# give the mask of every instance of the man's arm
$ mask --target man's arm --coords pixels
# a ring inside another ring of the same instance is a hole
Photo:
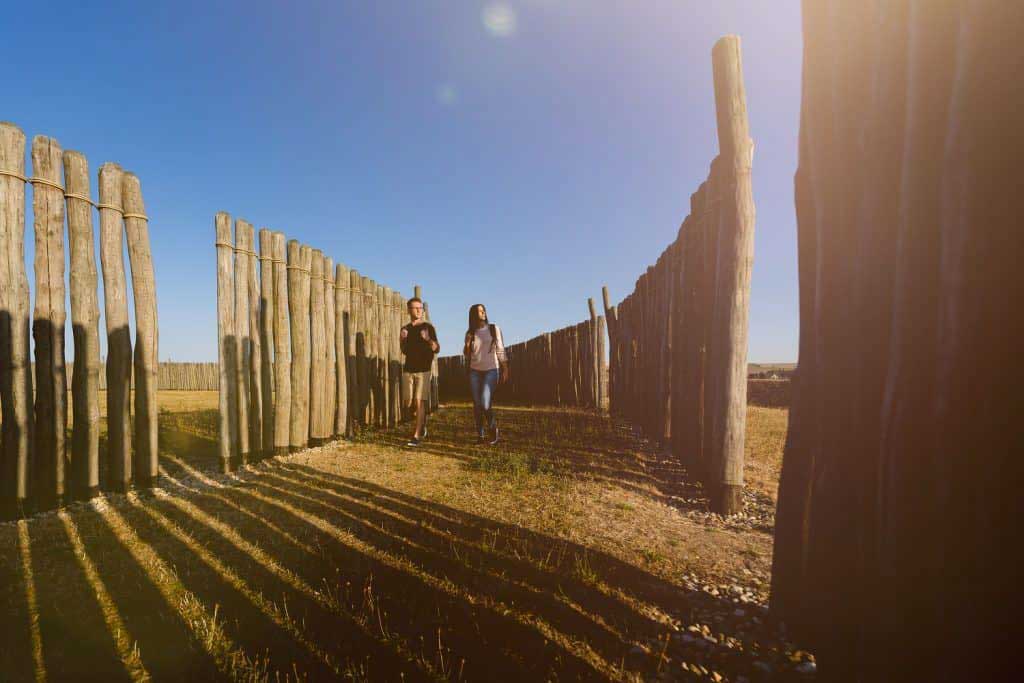
[[[431,347],[434,353],[438,354],[440,350],[440,346],[437,337],[435,328],[432,324],[428,323],[430,336]]]
[[[407,354],[408,336],[409,332],[407,326],[403,326],[401,330],[400,337],[400,350],[403,355]]]

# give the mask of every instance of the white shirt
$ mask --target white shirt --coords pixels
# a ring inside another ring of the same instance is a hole
[[[483,371],[498,369],[500,361],[505,362],[505,353],[501,331],[499,327],[495,324],[496,336],[496,343],[492,345],[490,327],[486,325],[475,330],[471,346],[470,368],[474,370]]]

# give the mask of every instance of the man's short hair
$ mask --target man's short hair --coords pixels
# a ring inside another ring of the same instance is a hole
[[[422,306],[422,300],[418,297],[413,297],[407,301],[407,309],[409,306],[410,308],[413,303],[420,303]]]

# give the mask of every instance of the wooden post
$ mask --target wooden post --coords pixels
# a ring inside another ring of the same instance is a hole
[[[281,232],[273,232],[273,311],[274,323],[273,327],[274,349],[274,425],[273,448],[274,455],[286,455],[289,449],[292,397],[292,388],[291,375],[292,370],[290,329],[289,322],[289,272],[287,268],[285,235]]]
[[[235,241],[236,247],[235,270],[235,310],[236,356],[238,362],[236,368],[237,403],[239,448],[235,467],[241,467],[247,464],[251,455],[252,421],[251,409],[252,401],[250,396],[252,389],[252,352],[249,307],[249,270],[250,262],[247,252],[252,250],[252,226],[242,219],[235,219]]]
[[[592,385],[591,390],[593,403],[593,407],[599,411],[601,407],[600,384],[600,355],[598,349],[599,343],[598,336],[598,317],[595,303],[592,297],[588,297],[588,302],[590,333],[590,371],[592,378]]]
[[[325,409],[324,433],[326,441],[331,441],[335,438],[337,384],[338,380],[337,373],[338,358],[337,354],[336,305],[334,269],[334,263],[333,258],[325,257],[324,262],[323,286],[325,329],[325,347],[326,351],[325,374],[325,397],[324,401]]]
[[[255,460],[261,459],[264,452],[263,437],[264,430],[263,421],[264,410],[263,406],[262,361],[263,349],[261,341],[260,322],[260,287],[258,281],[258,257],[255,230],[252,225],[246,223],[248,249],[244,256],[248,259],[247,284],[249,327],[250,359],[249,371],[250,377],[250,406],[249,410],[250,422],[250,457]]]
[[[123,258],[122,191],[122,170],[117,164],[105,163],[99,169],[100,248],[105,304],[105,317],[107,336],[107,359],[106,372],[108,439],[107,452],[108,463],[107,489],[117,492],[125,492],[129,489],[132,475],[130,409],[131,361],[132,355],[127,306],[127,286]]]
[[[703,453],[705,341],[704,332],[708,312],[703,304],[706,285],[705,236],[707,231],[706,210],[707,183],[703,183],[691,197],[690,221],[685,236],[685,250],[683,256],[683,269],[682,315],[686,328],[686,333],[683,338],[680,398],[682,413],[678,425],[681,430],[680,441],[680,453],[691,474],[702,477],[706,464]]]
[[[312,448],[322,445],[326,442],[325,425],[325,393],[326,351],[324,297],[323,283],[324,261],[322,251],[313,248],[310,274],[311,288],[310,301],[311,367],[309,385],[309,408],[310,412],[309,443]]]
[[[145,208],[138,176],[126,171],[122,177],[123,214],[132,276],[133,297],[135,305],[136,334],[134,372],[135,404],[135,444],[134,477],[136,487],[151,488],[155,486],[159,475],[158,454],[158,324],[155,279]]]
[[[275,319],[274,298],[274,235],[268,228],[260,228],[259,233],[260,292],[258,305],[261,354],[260,373],[262,396],[261,400],[262,412],[262,430],[261,441],[263,458],[274,455],[275,443],[275,419],[276,413],[273,366],[272,359],[275,355],[274,323]]]
[[[295,240],[289,240],[287,249],[289,314],[291,335],[291,392],[290,437],[289,452],[299,452],[307,447],[309,436],[310,410],[309,401],[310,362],[309,272],[312,260],[312,251],[310,247],[301,245]]]
[[[81,500],[92,498],[99,494],[99,342],[98,275],[95,257],[91,195],[87,160],[81,153],[69,150],[64,152],[63,159],[66,194],[70,256],[70,296],[75,354],[72,379],[73,424],[69,491],[74,498]]]
[[[365,414],[364,423],[368,426],[376,426],[376,394],[377,390],[376,375],[376,341],[375,284],[368,276],[363,276],[362,281],[364,308],[364,332],[366,356]]]
[[[65,493],[65,473],[67,410],[66,405],[67,393],[64,344],[66,314],[64,277],[65,261],[63,238],[65,207],[61,180],[62,152],[56,140],[43,136],[33,138],[31,154],[33,173],[33,220],[35,240],[35,305],[32,328],[35,345],[35,417],[36,501],[39,509],[49,509],[62,505]]]
[[[365,382],[364,358],[365,354],[365,340],[363,330],[363,315],[362,278],[356,269],[352,269],[349,273],[350,301],[350,317],[349,352],[352,362],[349,369],[349,419],[351,435],[354,436],[363,423],[364,410],[363,397]]]
[[[384,426],[389,428],[398,422],[393,414],[392,393],[392,387],[393,369],[391,365],[392,359],[392,344],[391,333],[393,308],[391,300],[392,296],[392,288],[384,286],[379,288],[380,298],[381,322],[380,328],[381,338],[381,366]]]
[[[215,239],[217,258],[218,353],[219,448],[220,466],[223,473],[230,471],[235,456],[239,453],[238,428],[237,342],[235,329],[234,254],[230,216],[224,212],[218,212],[215,216]]]
[[[747,350],[750,282],[754,245],[754,207],[750,173],[753,149],[749,134],[739,37],[727,36],[716,43],[712,52],[722,178],[719,194],[722,198],[717,255],[716,304],[712,312],[712,338],[709,381],[716,387],[712,429],[713,481],[718,487],[713,493],[712,509],[723,514],[733,514],[742,510],[742,500],[747,374]]]
[[[7,519],[27,514],[32,438],[33,385],[29,355],[29,291],[24,252],[25,208],[25,135],[16,125],[0,121],[0,404],[2,408],[2,424],[3,468],[0,481],[2,487],[0,516]]]
[[[348,376],[351,361],[349,347],[350,327],[350,300],[349,271],[345,265],[338,263],[335,270],[333,295],[335,299],[335,335],[334,339],[336,359],[336,394],[335,398],[336,408],[334,426],[334,438],[350,436],[348,399],[349,395]]]
[[[616,308],[611,305],[608,288],[605,284],[602,288],[602,300],[607,325],[608,343],[608,357],[607,404],[609,413],[614,414],[620,410],[617,383],[619,381],[620,367],[619,349],[620,341]]]
[[[686,426],[686,413],[689,408],[685,403],[686,352],[687,344],[685,337],[687,332],[687,321],[685,317],[686,288],[685,265],[687,242],[693,221],[691,216],[687,216],[678,232],[672,254],[673,272],[671,286],[673,290],[672,305],[672,328],[670,333],[673,338],[671,353],[671,362],[672,368],[670,389],[672,410],[672,435],[671,446],[674,460],[679,463],[685,462]]]

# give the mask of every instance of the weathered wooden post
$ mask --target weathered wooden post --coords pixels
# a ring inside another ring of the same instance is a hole
[[[712,51],[721,167],[721,183],[717,194],[721,199],[717,246],[716,300],[712,315],[708,381],[715,389],[710,414],[712,418],[711,443],[712,482],[717,488],[712,491],[712,509],[723,514],[732,514],[742,510],[742,498],[747,375],[747,344],[750,282],[754,244],[754,209],[750,172],[753,150],[749,134],[739,37],[727,36],[717,42]]]
[[[704,292],[707,285],[707,264],[705,258],[705,237],[709,228],[706,218],[707,183],[702,183],[697,192],[691,195],[690,221],[686,232],[683,268],[682,316],[686,327],[686,333],[683,338],[680,397],[683,408],[678,425],[682,432],[679,441],[683,463],[687,465],[692,473],[702,476],[706,465],[703,448],[704,420],[704,375],[706,360],[705,331],[708,312],[704,305]]]
[[[249,383],[250,391],[249,415],[250,419],[250,458],[259,459],[263,454],[263,414],[262,359],[263,351],[260,334],[260,287],[258,281],[258,258],[255,228],[246,222],[248,248],[244,256],[248,260],[247,277],[247,288],[249,327],[250,361],[248,370],[250,377]]]
[[[600,356],[598,350],[598,331],[597,319],[598,317],[595,303],[592,297],[588,297],[588,303],[590,334],[590,348],[589,350],[591,382],[592,384],[591,389],[593,404],[593,408],[600,410],[601,405],[600,396]]]
[[[313,249],[310,274],[311,288],[310,298],[311,360],[309,399],[310,420],[309,429],[309,443],[312,448],[322,445],[326,442],[325,427],[325,393],[326,351],[323,277],[324,261],[322,252],[318,249]]]
[[[99,344],[98,273],[96,264],[89,176],[87,159],[80,152],[64,151],[63,160],[67,208],[70,255],[70,295],[75,355],[72,380],[73,422],[69,492],[75,498],[81,500],[93,498],[99,493]]]
[[[336,416],[337,372],[336,324],[336,304],[334,271],[335,267],[333,258],[324,256],[324,264],[323,287],[325,331],[325,373],[324,402],[325,410],[324,431],[326,441],[333,441],[335,433],[334,429]]]
[[[135,305],[136,334],[134,372],[135,406],[135,441],[134,478],[137,488],[150,488],[154,487],[159,476],[158,456],[158,323],[155,278],[148,229],[148,223],[139,178],[134,174],[126,171],[122,176],[122,188],[123,215],[132,275],[133,297]]]
[[[289,313],[289,273],[286,260],[286,240],[283,232],[273,232],[273,294],[274,384],[274,422],[273,451],[275,455],[284,455],[289,451],[292,396],[291,374],[292,370]]]
[[[672,410],[671,418],[672,426],[672,435],[671,446],[674,459],[680,463],[685,462],[686,426],[686,412],[692,408],[685,403],[686,352],[687,346],[686,334],[688,322],[685,317],[686,287],[685,261],[690,229],[693,222],[692,217],[688,215],[679,229],[673,252],[673,273],[671,285],[673,291],[670,335],[673,339],[671,354],[671,362],[672,368],[670,389]]]
[[[236,356],[238,360],[236,367],[238,430],[239,449],[235,466],[240,467],[247,464],[251,455],[252,421],[251,408],[252,374],[251,370],[252,352],[249,307],[249,261],[248,252],[252,250],[252,226],[242,219],[236,217],[235,224],[235,310]]]
[[[309,277],[312,260],[312,249],[305,245],[301,245],[295,240],[289,240],[288,245],[288,292],[292,358],[291,371],[290,452],[299,452],[307,447],[309,436],[310,412],[309,391],[311,358],[310,353],[310,336]]]
[[[363,276],[362,283],[364,306],[364,333],[366,356],[365,416],[364,423],[368,426],[376,425],[376,411],[377,407],[376,398],[377,387],[376,376],[376,334],[375,295],[376,287],[373,281],[367,276]]]
[[[122,170],[117,164],[104,163],[99,170],[100,250],[104,290],[107,339],[107,358],[106,373],[108,440],[107,451],[108,465],[107,488],[117,493],[129,490],[132,474],[130,409],[131,361],[132,357],[127,305],[127,285],[123,262],[122,187]]]
[[[260,228],[259,236],[260,291],[258,305],[261,354],[260,373],[261,384],[262,428],[261,443],[263,457],[271,457],[274,453],[275,419],[276,411],[274,386],[273,359],[275,355],[274,320],[275,313],[274,304],[274,234],[267,228]]]
[[[340,263],[335,267],[333,295],[335,299],[335,335],[334,339],[336,363],[335,403],[336,407],[333,429],[335,439],[350,435],[348,398],[349,394],[348,379],[351,359],[349,353],[350,319],[349,274],[347,267]]]
[[[620,363],[620,332],[618,326],[618,308],[611,305],[608,288],[605,284],[602,288],[602,299],[607,327],[608,340],[607,401],[609,413],[615,414],[620,411],[618,392],[619,375],[621,374]]]
[[[29,355],[29,291],[24,252],[25,210],[25,135],[16,125],[0,121],[0,404],[2,408],[2,444],[3,448],[2,493],[2,515],[5,519],[27,514],[29,490],[29,469],[31,460],[33,388]]]
[[[234,254],[230,216],[224,212],[218,212],[215,216],[215,239],[217,258],[218,353],[219,451],[221,472],[229,472],[233,462],[239,453],[238,428],[237,342],[235,329]]]
[[[35,345],[35,421],[36,501],[39,509],[49,509],[62,505],[65,493],[65,470],[67,414],[67,390],[64,351],[64,334],[66,317],[64,276],[65,266],[63,235],[65,208],[61,179],[62,151],[56,140],[43,136],[34,136],[32,144],[33,221],[35,241],[35,305],[32,326],[32,332]]]
[[[365,424],[366,408],[364,401],[367,380],[366,361],[367,350],[364,329],[364,299],[362,299],[362,276],[354,268],[348,271],[348,280],[350,292],[351,318],[349,342],[349,349],[352,355],[352,372],[348,374],[351,387],[349,392],[350,416],[353,433]]]

